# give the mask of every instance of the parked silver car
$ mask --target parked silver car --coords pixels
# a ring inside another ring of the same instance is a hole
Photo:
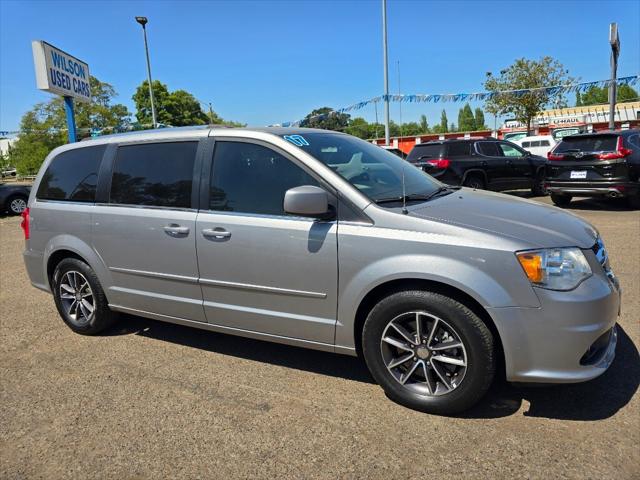
[[[50,153],[39,172],[23,218],[26,241],[24,260],[33,285],[53,294],[59,313],[72,331],[93,335],[110,326],[118,311],[210,330],[350,355],[362,354],[372,375],[392,399],[417,410],[449,414],[469,408],[485,394],[497,372],[516,382],[552,383],[585,381],[602,374],[614,358],[621,292],[598,232],[588,223],[559,209],[506,195],[444,185],[386,150],[344,134],[310,129],[233,129],[201,127],[116,135],[60,147]]]

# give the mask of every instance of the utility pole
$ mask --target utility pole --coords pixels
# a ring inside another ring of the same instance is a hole
[[[385,128],[385,145],[390,145],[389,115],[389,97],[388,74],[388,58],[387,33],[386,0],[382,0],[382,10],[383,32],[383,47],[384,81],[384,106]]]
[[[617,85],[616,86],[617,76],[617,64],[620,51],[620,43],[617,25],[616,23],[610,23],[609,41],[611,48],[610,65],[611,63],[611,83],[609,87],[609,130],[615,130],[615,109]]]
[[[147,38],[145,25],[148,23],[148,19],[145,17],[136,16],[135,19],[142,27],[143,31],[146,56],[149,89],[152,117],[153,128],[157,128],[156,110],[155,109],[153,92],[152,87],[152,82],[149,53]]]
[[[402,112],[402,102],[400,99],[399,104],[399,114],[400,138],[402,139],[403,135],[403,131]],[[398,83],[398,94],[400,97],[401,93],[401,89],[400,72],[400,62],[398,59],[397,63]]]

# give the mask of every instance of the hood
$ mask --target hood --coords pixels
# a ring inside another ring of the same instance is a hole
[[[419,204],[408,208],[410,216],[451,224],[521,240],[535,248],[576,246],[584,249],[593,247],[598,235],[596,229],[587,222],[576,216],[558,208],[513,196],[485,191],[478,191],[466,188],[449,194],[426,203]]]

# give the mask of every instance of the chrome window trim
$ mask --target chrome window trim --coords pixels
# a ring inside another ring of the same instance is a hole
[[[106,207],[129,208],[141,209],[160,210],[175,211],[192,212],[196,213],[199,211],[195,208],[177,207],[155,206],[149,205],[123,204],[105,203],[101,202],[102,203],[95,203],[94,206]]]

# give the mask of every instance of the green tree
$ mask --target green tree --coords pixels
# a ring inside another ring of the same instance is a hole
[[[475,110],[475,130],[485,130],[489,127],[485,124],[485,119],[484,114],[481,108],[477,107]]]
[[[214,124],[223,124],[237,126],[243,126],[243,124],[224,120],[214,112],[210,115],[204,112],[199,101],[190,93],[181,89],[170,92],[166,85],[155,79],[152,83],[157,122],[162,125],[169,126],[184,126]],[[144,80],[137,88],[132,98],[136,107],[136,118],[143,128],[149,128],[152,123],[151,105],[149,95],[148,81]]]
[[[448,120],[447,115],[445,110],[443,108],[441,115],[440,123],[433,128],[433,133],[447,133],[448,131]]]
[[[464,107],[459,110],[458,119],[458,130],[462,132],[468,132],[476,130],[475,119],[469,103],[466,103]]]
[[[363,139],[367,139],[372,138],[370,125],[364,118],[360,117],[356,117],[350,121],[348,126],[345,128],[345,132],[349,134],[357,137]]]
[[[47,102],[37,104],[30,110],[24,114],[21,120],[19,138],[12,146],[9,159],[11,164],[15,166],[21,175],[32,175],[36,173],[47,154],[54,148],[67,142],[67,132],[66,115],[63,100],[59,97],[55,97]],[[76,102],[74,106],[78,140],[91,135],[91,129],[101,129],[110,133],[127,129],[130,123],[130,115],[126,107],[120,104],[112,104],[112,100],[116,95],[114,88],[108,83],[101,82],[94,77],[90,77],[92,96],[91,102],[86,103]]]
[[[576,106],[584,106],[604,104],[609,103],[609,98],[608,87],[600,87],[592,86],[585,92],[581,94],[577,91],[576,96]],[[638,99],[638,91],[627,85],[620,85],[616,90],[616,102],[624,102],[633,101]]]
[[[429,133],[430,131],[429,126],[426,115],[422,114],[420,118],[420,124],[421,132],[419,133]]]
[[[486,74],[485,89],[490,92],[532,89],[570,83],[574,80],[568,76],[568,72],[560,62],[547,56],[539,60],[517,59],[515,63],[501,71],[499,76],[494,76],[490,71]],[[561,106],[565,104],[563,92],[531,91],[523,94],[501,93],[488,100],[485,105],[486,110],[495,115],[512,115],[518,120],[527,124],[527,129],[530,134],[532,120],[538,113],[549,105]]]
[[[422,130],[421,125],[416,122],[407,122],[402,125],[402,129],[403,135],[408,136],[418,135],[425,132]]]
[[[300,125],[301,127],[316,128],[338,131],[344,131],[349,124],[350,116],[349,114],[341,113],[330,113],[334,111],[329,107],[324,107],[314,110],[307,115]]]

